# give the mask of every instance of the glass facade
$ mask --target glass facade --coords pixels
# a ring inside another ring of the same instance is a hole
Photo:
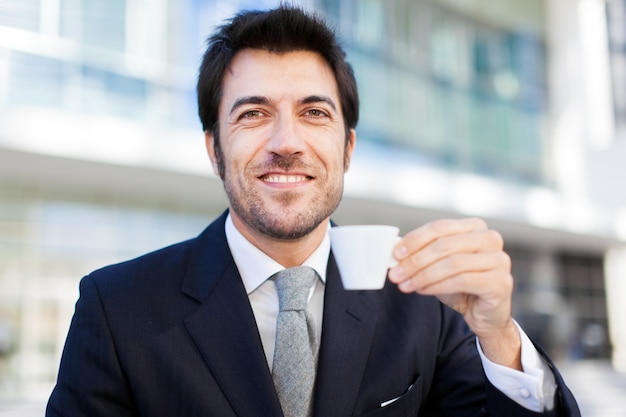
[[[113,194],[91,196],[33,187],[19,187],[0,181],[0,290],[0,403],[8,397],[46,398],[55,379],[62,348],[78,294],[78,285],[80,278],[96,268],[125,260],[170,244],[196,236],[212,219],[197,206],[161,206],[157,203],[148,201],[132,203]]]
[[[543,126],[547,109],[546,86],[546,48],[540,19],[534,26],[511,24],[501,27],[487,23],[478,17],[465,15],[439,1],[411,1],[353,0],[344,2],[320,1],[320,6],[338,25],[347,45],[359,82],[362,106],[359,134],[363,138],[399,147],[422,156],[426,163],[526,183],[544,183],[546,178],[543,171],[544,145]]]
[[[554,359],[561,361],[568,361],[584,359],[610,359],[612,346],[609,333],[603,259],[601,255],[569,251],[547,252],[528,247],[511,247],[506,249],[512,259],[513,273],[515,279],[514,302],[514,316],[533,341],[549,351]]]
[[[626,0],[609,0],[606,2],[607,12],[607,23],[609,38],[609,47],[610,61],[612,76],[612,83],[613,101],[617,128],[622,136],[626,135]]]
[[[608,331],[607,304],[604,275],[603,259],[599,257],[593,257],[586,254],[560,254],[558,258],[561,270],[560,274],[563,278],[560,284],[559,291],[569,305],[570,310],[575,311],[575,338],[571,342],[570,351],[573,358],[610,358],[611,352],[611,343]]]
[[[544,162],[542,125],[546,111],[545,44],[540,31],[515,26],[497,27],[435,1],[411,1],[354,0],[342,2],[320,1],[313,3],[337,23],[356,71],[362,97],[361,121],[358,130],[362,138],[415,152],[425,163],[522,182],[542,183]],[[92,0],[32,1],[5,1],[1,19],[9,35],[21,41],[0,50],[7,68],[3,101],[7,106],[44,106],[78,113],[103,114],[169,129],[199,130],[196,112],[194,81],[204,36],[224,17],[237,8],[251,6],[245,2],[183,0],[175,2],[161,2],[161,8],[150,8],[140,0]],[[254,8],[265,6],[254,1]]]
[[[108,0],[104,2],[97,0],[60,0],[59,11],[59,35],[63,38],[72,40],[86,47],[96,47],[121,52],[125,51],[125,43],[126,33],[125,29],[126,7],[126,0]]]
[[[56,1],[45,0],[41,1],[5,1],[0,4],[0,21],[3,25],[5,41],[0,44],[0,57],[6,68],[6,76],[2,81],[2,103],[13,108],[34,106],[81,114],[105,115],[168,129],[199,129],[195,99],[195,78],[199,53],[202,49],[205,34],[219,21],[220,11],[227,2],[213,1],[183,0],[169,3],[164,1],[150,5],[140,0],[68,0]]]

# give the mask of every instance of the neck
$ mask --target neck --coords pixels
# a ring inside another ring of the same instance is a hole
[[[269,236],[249,227],[245,224],[231,211],[231,215],[234,225],[241,234],[251,243],[267,255],[286,268],[302,265],[320,245],[326,234],[330,219],[323,220],[311,233],[297,239],[279,239]]]

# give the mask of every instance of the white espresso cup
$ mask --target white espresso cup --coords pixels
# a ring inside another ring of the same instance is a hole
[[[385,225],[352,225],[331,227],[329,231],[332,251],[340,273],[344,288],[348,290],[369,290],[380,289],[384,286],[388,269],[395,266],[396,262],[392,255],[393,248],[400,239],[398,235],[399,227]]]

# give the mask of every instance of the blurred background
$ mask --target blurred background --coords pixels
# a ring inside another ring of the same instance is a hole
[[[626,416],[626,79],[626,0],[310,0],[296,2],[325,16],[337,28],[356,72],[362,103],[355,158],[347,177],[345,197],[334,219],[341,224],[384,223],[399,225],[405,232],[422,223],[440,217],[481,216],[504,235],[515,275],[514,315],[530,335],[556,359],[579,400],[584,416]],[[208,33],[239,9],[272,7],[277,0],[0,0],[0,416],[40,416],[52,388],[81,277],[98,267],[195,236],[227,206],[220,180],[213,175],[206,153],[195,100],[195,76]]]

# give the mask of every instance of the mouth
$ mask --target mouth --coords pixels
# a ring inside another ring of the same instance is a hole
[[[262,181],[271,184],[290,184],[303,183],[309,181],[313,179],[313,177],[305,175],[299,174],[267,174],[259,177]]]

